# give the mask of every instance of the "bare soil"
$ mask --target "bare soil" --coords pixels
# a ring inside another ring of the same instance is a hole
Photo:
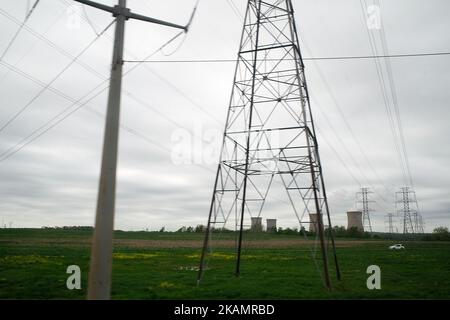
[[[152,240],[116,239],[113,244],[117,247],[144,248],[201,248],[203,244],[203,240]],[[243,243],[246,248],[258,248],[263,249],[304,247],[313,243],[313,240],[297,239],[273,239],[269,240],[247,240]],[[81,246],[88,246],[92,243],[90,239],[79,239],[25,238],[26,239],[0,240],[0,245],[3,243],[15,243],[23,245],[31,244],[54,245]],[[336,247],[354,247],[363,245],[369,243],[374,243],[374,240],[336,240]],[[236,240],[212,240],[211,245],[217,248],[234,248],[236,244]],[[376,241],[377,243],[391,243],[388,241]]]

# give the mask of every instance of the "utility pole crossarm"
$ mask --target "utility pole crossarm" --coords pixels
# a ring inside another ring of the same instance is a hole
[[[185,30],[183,31],[187,31],[188,27],[188,25],[184,26],[179,25],[164,21],[145,16],[138,14],[132,13],[130,12],[127,17],[129,18],[143,21],[157,24],[175,28]]]
[[[114,16],[123,15],[127,20],[132,19],[139,20],[147,22],[166,26],[174,28],[181,29],[187,33],[190,22],[184,26],[161,20],[153,18],[138,14],[132,13],[130,9],[117,6],[113,7],[101,4],[88,0],[74,0],[74,1],[100,9],[104,11],[110,12]]]

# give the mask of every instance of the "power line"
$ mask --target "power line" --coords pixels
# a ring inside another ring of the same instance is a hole
[[[316,61],[313,61],[316,69],[332,101],[340,116],[344,122],[347,129],[349,131],[359,150],[363,156],[369,167],[373,172],[383,187],[388,190],[384,183],[381,180],[378,174],[371,163],[366,154],[349,123],[348,122],[346,117],[331,87],[324,74],[319,66]],[[328,118],[326,114],[322,112],[322,113],[330,128],[331,128],[346,152],[362,176],[373,189],[375,189],[371,184],[369,180],[361,168],[359,164],[349,150]],[[387,203],[383,196],[377,193],[381,200]],[[307,50],[310,51],[307,45],[303,39],[303,43]]]
[[[77,104],[80,101],[74,101],[74,99],[69,97],[63,93],[50,86],[46,89],[60,96],[74,103],[73,104],[59,113],[48,121],[42,126],[20,141],[19,143],[7,150],[11,152],[15,148],[19,147],[21,151],[24,146],[20,147],[18,146],[23,142],[27,145],[26,141],[32,137],[33,135],[63,114],[68,111],[69,108]],[[186,99],[199,108],[208,115],[213,116],[198,105],[172,84],[161,76],[157,74],[152,70],[148,68],[151,71],[162,81],[170,86]],[[30,29],[29,31],[39,39],[55,49],[59,52],[65,55],[70,55],[67,51],[57,46],[47,38],[37,33]],[[8,69],[17,73],[39,85],[45,87],[43,82],[36,79],[11,65],[5,65]],[[164,44],[151,54],[145,58],[148,59],[165,48],[167,46],[184,33],[180,32]],[[155,111],[155,109],[144,103],[141,99],[137,99],[134,95],[124,89],[124,93],[140,104]],[[94,90],[109,80],[95,70],[86,68],[84,69],[104,80],[99,85],[94,88]],[[165,119],[174,123],[176,123],[166,115]],[[138,64],[126,72],[126,74],[135,69]],[[94,91],[90,90],[81,100]],[[14,22],[13,17],[7,17]],[[7,15],[7,13],[3,11],[3,15]],[[158,112],[162,117],[163,113]],[[4,153],[0,155],[4,157],[5,153]],[[108,88],[104,88],[102,91],[106,90]],[[84,21],[85,17],[81,16]],[[58,122],[58,123],[65,119],[65,118]],[[178,126],[182,127],[181,125],[177,124]],[[15,151],[14,154],[18,151]]]
[[[402,56],[411,56],[426,55],[430,55],[443,54],[441,53],[437,53],[433,54],[423,54],[405,55],[394,55],[390,57],[394,57],[397,56],[397,57]],[[343,57],[331,57],[329,58],[309,58],[312,59],[320,60],[329,59],[339,59]],[[368,56],[366,57],[357,57],[355,58],[360,58],[381,57],[387,57],[385,56]],[[230,62],[235,62],[235,60],[230,60]],[[308,58],[307,58],[303,60],[308,60]],[[446,54],[450,54],[450,53],[443,53]]]
[[[63,98],[72,102],[72,104],[60,112],[49,120],[43,125],[35,130],[16,144],[0,154],[0,162],[2,162],[15,154],[30,144],[76,112],[102,93],[110,87],[108,85],[102,88],[91,97],[88,96],[96,91],[96,90],[109,81],[109,78],[104,80],[79,99],[74,99],[55,89],[49,86],[47,90],[50,90]],[[9,65],[7,65],[11,70],[41,86],[45,87],[45,83],[36,79],[22,70]],[[185,32],[180,32],[146,57],[149,58],[159,52],[163,48],[168,45],[184,33]],[[123,76],[125,76],[141,65],[137,64],[125,72]],[[87,101],[81,102],[88,97]],[[5,63],[0,61],[0,65]],[[71,110],[70,109],[75,106],[75,109]],[[44,130],[42,132],[38,133],[40,130]],[[63,118],[58,119],[59,117]],[[52,123],[53,121],[57,122]]]
[[[402,150],[399,144],[399,139],[396,125],[395,120],[395,115],[391,108],[391,100],[389,99],[389,95],[381,61],[380,59],[376,59],[375,62],[378,77],[383,96],[383,99],[385,106],[394,141],[394,145],[400,164],[403,176],[406,183],[407,177],[406,171],[403,159]],[[369,39],[370,46],[373,53],[378,53],[378,48],[377,43],[374,32],[371,31],[366,23],[366,29]],[[367,4],[365,0],[360,0],[363,16],[363,20],[367,8]],[[387,64],[385,58],[383,61]],[[392,85],[391,87],[390,87],[392,92]]]
[[[306,58],[303,60],[310,60],[314,61],[323,60],[339,60],[362,59],[368,59],[389,58],[387,57],[398,58],[413,57],[426,56],[449,55],[450,52],[435,52],[431,53],[423,53],[401,54],[392,55],[350,56],[324,57],[316,57]],[[158,63],[229,63],[227,62],[234,63],[237,61],[234,59],[198,59],[194,60],[189,60],[126,60],[126,62],[137,63],[135,62]],[[375,174],[378,179],[386,190],[389,190],[386,186],[381,180],[378,174],[368,159],[366,154],[362,149],[361,145],[358,140],[355,140],[369,165],[371,169]],[[377,193],[377,194],[383,201],[387,203],[383,196]],[[354,133],[351,131],[353,137],[355,137]],[[346,122],[348,128],[349,127],[348,122]],[[367,176],[366,179],[368,181]]]
[[[102,114],[94,110],[87,104],[106,90],[109,86],[103,87],[100,90],[83,102],[82,101],[99,88],[106,83],[110,79],[106,79],[80,98],[76,100],[53,88],[48,85],[49,90],[55,90],[55,93],[73,103],[69,106],[50,119],[44,124],[32,132],[12,147],[0,154],[0,162],[3,162],[39,138],[80,109],[85,107],[85,109],[98,116],[102,117]],[[140,138],[153,145],[155,145],[167,152],[172,151],[155,140],[148,137],[137,130],[130,127],[124,124],[121,124],[120,128],[125,131]],[[183,127],[171,118],[159,112],[155,109],[129,92],[125,91],[124,93],[138,103],[152,110],[171,122],[178,126]],[[23,76],[41,86],[46,85],[41,81],[34,78],[30,75],[12,66],[8,65],[11,70]],[[164,44],[157,50],[146,57],[149,58],[160,51],[180,36],[183,32],[182,31]],[[214,171],[209,168],[200,164],[193,164],[205,170]],[[134,70],[138,65],[125,72],[124,76]],[[70,110],[72,107],[78,105],[75,109]]]
[[[406,171],[404,163],[401,148],[400,150],[398,135],[395,124],[394,116],[391,109],[390,101],[384,76],[383,70],[380,59],[374,59],[378,80],[382,94],[382,96],[388,119],[388,121],[393,138],[394,148],[396,153],[398,157],[399,162],[405,182],[407,181],[406,177],[407,177]],[[366,22],[366,12],[367,4],[365,0],[360,0],[360,4],[362,11],[362,16],[365,27],[368,37],[371,50],[374,55],[378,55],[378,50],[376,40],[374,34],[370,30]]]
[[[50,130],[91,101],[110,87],[107,85],[90,97],[89,96],[99,88],[106,84],[108,80],[105,80],[78,99],[74,99],[58,91],[54,92],[63,98],[73,103],[54,116],[17,143],[0,154],[0,162],[2,162],[14,155]],[[26,73],[16,68],[12,68],[11,70],[45,88],[45,84]],[[53,88],[49,87],[49,91]],[[84,102],[81,101],[87,98]],[[77,108],[72,109],[73,107]]]
[[[28,13],[29,12],[31,3],[30,2],[32,1],[28,0],[27,1],[26,5],[25,18]]]
[[[163,60],[127,60],[127,62],[140,62],[138,63],[147,62],[234,62],[237,60],[231,59],[211,59],[207,60],[169,60],[171,61]],[[352,57],[333,57],[329,58],[306,58],[310,60],[316,59],[318,60],[331,59],[354,58]],[[355,57],[358,58],[371,58],[374,56],[364,56],[362,57]],[[345,165],[346,169],[347,169],[354,179],[356,179],[353,174],[349,171],[347,166]],[[358,165],[357,166],[363,176],[365,176],[362,172]],[[341,144],[346,148],[345,144],[340,140]],[[336,153],[337,157],[338,155],[335,149],[333,147],[333,151]],[[358,181],[354,180],[360,185],[362,184]],[[344,163],[340,157],[339,158],[343,164]],[[383,197],[381,195],[380,197],[385,201]],[[365,177],[367,181],[368,181],[367,177]],[[267,60],[265,61],[269,60],[271,59],[265,59]],[[330,123],[329,123],[332,128],[333,128]],[[402,55],[397,55],[397,56],[401,56]]]
[[[144,65],[145,68],[161,81],[163,82],[182,97],[189,102],[193,106],[197,108],[204,113],[219,123],[222,124],[221,120],[213,114],[197,103],[185,93],[175,85],[154,70],[150,68],[146,65]],[[157,110],[146,103],[141,99],[139,99],[124,89],[124,94],[128,96],[141,105],[152,110],[160,115],[170,122],[175,123],[173,120]],[[78,14],[82,20],[89,24],[86,16]],[[199,5],[199,0],[195,3],[193,15],[197,9]],[[126,47],[124,51],[134,57],[136,57]],[[160,47],[159,51],[164,52],[162,51],[170,42]],[[68,1],[64,0],[59,0],[67,5],[69,5]],[[181,125],[177,123],[178,127],[183,127]],[[183,41],[186,39],[184,37]],[[177,51],[180,46],[178,46]],[[186,127],[185,129],[189,131]]]
[[[316,130],[323,141],[327,142],[326,143],[335,155],[336,157],[349,174],[358,185],[360,186],[362,185],[361,183],[351,171],[348,166],[347,164],[342,158],[333,146],[333,145],[325,136],[322,132],[316,129]]]
[[[49,89],[52,84],[56,81],[76,62],[95,42],[114,24],[115,20],[113,20],[84,48],[81,52],[77,55],[50,81],[29,101],[8,120],[0,127],[0,133],[10,125],[14,121],[29,107],[45,92]],[[11,65],[6,67],[11,68]]]
[[[139,131],[123,123],[120,124],[120,129],[145,141],[150,144],[158,147],[162,150],[168,153],[170,153],[173,151],[171,149],[167,147],[163,144],[151,138]],[[85,109],[100,118],[104,119],[105,115],[93,109],[90,106],[86,106]],[[207,171],[215,173],[215,171],[203,165],[194,163],[194,165],[195,165]]]
[[[4,50],[0,57],[0,60],[1,62],[9,50],[12,46],[14,42],[24,27],[26,23],[29,19],[36,8],[40,1],[41,0],[36,0],[32,7],[31,8],[28,12],[23,22],[20,23],[18,29],[11,40],[10,41],[7,46]]]
[[[321,113],[330,128],[342,147],[342,148],[347,155],[353,162],[354,165],[359,172],[361,176],[367,183],[369,185],[375,190],[369,179],[367,177],[362,170],[360,166],[356,161],[346,145],[331,122],[323,111],[314,95],[312,91],[310,91],[310,97],[312,102],[313,100],[314,105],[318,106],[317,110]],[[333,146],[325,136],[323,132],[320,132],[321,137],[325,141],[341,163],[357,184],[362,188],[363,185],[354,175],[349,168],[346,162],[342,160],[342,158]],[[388,204],[384,197],[379,194],[376,190],[375,192],[382,201]]]
[[[101,113],[93,109],[88,103],[92,101],[109,88],[109,86],[101,87],[109,81],[107,79],[92,89],[87,93],[78,99],[74,99],[65,95],[61,96],[66,99],[70,99],[74,102],[69,106],[50,119],[16,144],[8,149],[0,153],[0,163],[8,159],[45,134],[79,110],[83,108],[99,117],[104,117]],[[171,150],[160,143],[131,127],[123,123],[120,126],[121,129],[131,134],[144,140],[149,143],[158,147],[166,152],[171,152]],[[139,100],[130,93],[125,94],[142,105],[147,106],[143,101]],[[157,113],[181,127],[184,127],[177,123],[172,119],[161,113]],[[209,168],[200,164],[193,164],[211,172],[216,172]],[[27,78],[36,83],[42,83],[42,82],[29,76]],[[24,75],[21,71],[17,70],[13,70],[14,72],[19,71],[20,75]],[[156,112],[156,109],[149,107],[150,108]],[[71,110],[74,105],[76,108]],[[94,94],[90,96],[93,92]],[[189,131],[186,127],[185,129]]]
[[[70,59],[74,59],[74,57],[71,53],[64,49],[60,47],[43,35],[37,32],[28,26],[25,25],[22,27],[32,35],[40,40],[61,54],[65,56]],[[103,75],[87,64],[79,60],[75,62],[89,72],[101,78],[105,78]],[[7,12],[0,8],[0,14],[2,15],[14,23],[20,25],[20,21],[11,15]]]
[[[16,60],[13,64],[15,67],[27,56],[31,53],[34,52],[33,50],[36,46],[39,41],[40,40],[36,38],[32,45],[28,47],[25,51],[20,57],[20,58]],[[49,24],[43,33],[43,35],[46,35],[54,26],[61,18],[61,16],[58,16],[57,19],[56,19]],[[8,71],[0,76],[0,82],[1,82],[8,76],[11,71],[8,68]]]
[[[403,127],[401,119],[400,110],[398,101],[397,92],[396,86],[390,61],[390,58],[386,58],[385,62],[388,73],[389,84],[390,84],[393,103],[397,122],[399,131],[400,141],[404,157],[405,165],[411,187],[413,187],[413,181],[410,168],[409,159],[405,139]],[[389,52],[383,21],[380,14],[380,36],[382,45],[383,53],[388,56]],[[380,0],[376,0],[376,4],[381,8]]]
[[[95,226],[93,235],[88,290],[88,299],[96,300],[101,299],[109,299],[111,292],[111,260],[113,248],[113,229],[115,209],[117,159],[118,155],[118,141],[120,125],[120,113],[123,70],[123,58],[126,21],[130,19],[138,20],[183,30],[184,32],[188,31],[189,24],[183,26],[142,15],[132,13],[126,5],[126,0],[119,0],[115,6],[107,6],[96,2],[85,0],[74,0],[110,13],[115,17],[116,23],[112,63],[110,77],[109,92],[103,142],[102,154]]]
[[[122,123],[121,122],[120,127],[120,128],[129,133],[145,140],[149,143],[158,147],[166,151],[171,151],[167,147],[157,141],[146,136],[141,133],[135,129],[132,128]],[[99,117],[100,118],[104,119],[106,115],[91,108],[91,106],[87,105],[86,104],[85,109],[86,110]]]
[[[44,87],[46,87],[46,83],[42,81],[35,78],[26,72],[3,61],[0,61],[0,65],[1,65],[14,72],[28,79],[39,86]],[[50,91],[64,98],[65,98],[69,97],[54,87],[49,86],[46,90]]]
[[[339,56],[317,57],[308,57],[302,59],[305,61],[316,61],[339,60],[351,60],[370,59],[393,58],[423,57],[432,56],[443,56],[450,55],[450,52],[430,52],[426,53],[418,53],[383,55],[374,55],[352,56]],[[132,63],[236,63],[236,59],[227,58],[223,59],[189,59],[167,60],[126,60],[123,62]],[[276,61],[276,59],[265,59],[263,60],[256,60],[259,61]]]
[[[187,33],[186,31],[183,38],[175,49],[168,53],[165,53],[165,52],[161,50],[161,52],[164,56],[168,57],[173,55],[182,47],[184,43],[187,38]],[[188,24],[190,26],[191,23],[199,5],[200,1],[201,0],[196,0],[192,14],[190,20]],[[149,5],[149,9],[152,10],[152,9]]]
[[[146,65],[143,67],[150,72],[161,81],[163,82],[187,101],[193,106],[198,109],[202,112],[207,115],[218,123],[222,125],[223,123],[219,118],[212,113],[196,102],[180,89],[174,84],[152,69]],[[136,59],[136,55],[132,54],[129,50],[125,48],[125,53]],[[84,15],[77,14],[79,17],[87,23],[89,23]],[[169,43],[166,45],[161,47],[159,51],[163,52],[162,51]],[[68,4],[67,0],[59,0],[62,2]],[[194,11],[197,7],[199,3],[197,0]],[[148,60],[149,58],[147,57],[142,60]],[[141,62],[137,62],[138,64],[143,63]]]
[[[166,79],[154,70],[149,68],[146,69],[149,71],[156,77],[161,81],[171,88],[186,100],[188,101],[194,106],[215,121],[220,124],[224,123],[216,116],[202,106],[196,103],[193,99],[188,96],[180,89],[175,85],[173,83]]]
[[[86,9],[86,6],[82,5],[81,8],[82,6],[83,13],[86,19],[86,20],[93,31],[96,35],[100,35],[99,34],[96,30],[95,26],[94,25],[90,19]]]
[[[227,0],[228,5],[229,5],[233,12],[240,21],[242,21],[244,20],[244,16],[239,9],[232,0]]]
[[[89,72],[94,75],[103,80],[107,80],[107,78],[89,66],[83,64],[79,61],[77,59],[79,55],[76,57],[73,56],[68,52],[55,44],[50,40],[44,36],[39,34],[33,30],[29,28],[28,31],[38,39],[42,41],[62,54],[72,59],[72,61],[69,66],[75,62],[82,65]],[[33,81],[39,85],[44,87],[42,92],[46,90],[49,90],[64,97],[64,94],[60,92],[55,92],[57,90],[49,86],[45,88],[42,82],[40,83],[34,79],[30,79],[30,76],[24,76]],[[181,33],[175,37],[159,48],[155,53],[159,52],[166,46],[180,36]],[[0,12],[0,14],[4,15],[11,20],[16,23],[15,18],[9,15],[5,12]],[[14,66],[6,65],[6,67],[11,71]],[[55,78],[50,84],[54,82],[57,79]],[[14,70],[17,74],[18,69]],[[85,17],[81,17],[84,19],[85,21]],[[98,33],[96,33],[96,34],[98,38]],[[63,73],[61,73],[57,76],[59,76]],[[21,110],[22,113],[25,110]],[[18,116],[17,114],[14,119]],[[125,93],[129,93],[125,91]]]
[[[355,134],[346,117],[341,107],[339,102],[334,93],[322,70],[319,66],[316,61],[313,61],[316,69],[328,93],[332,100],[334,105],[343,121],[346,127],[362,155],[367,164],[374,174],[380,184],[389,192],[389,191],[384,182],[380,178],[378,173],[373,166],[361,144],[359,140]],[[358,168],[365,180],[370,184],[370,181],[360,168]],[[305,46],[308,51],[310,51],[307,45],[303,39],[303,41]],[[378,196],[387,203],[385,199],[380,195]],[[356,165],[356,160],[350,155]],[[328,124],[332,126],[330,121],[327,120]],[[338,136],[336,131],[335,133],[337,137]],[[323,115],[326,117],[326,114]]]

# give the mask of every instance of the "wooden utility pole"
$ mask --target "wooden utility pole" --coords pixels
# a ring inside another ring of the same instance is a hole
[[[187,32],[189,25],[183,26],[132,13],[126,6],[126,0],[118,0],[118,5],[112,7],[86,0],[73,0],[111,13],[116,19],[116,23],[113,56],[104,137],[101,168],[94,235],[92,245],[88,289],[88,299],[110,299],[114,221],[116,184],[116,175],[119,131],[122,77],[125,23],[129,18],[180,29]]]

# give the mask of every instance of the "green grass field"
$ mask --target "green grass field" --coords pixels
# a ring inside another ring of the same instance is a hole
[[[333,290],[327,291],[323,286],[321,276],[311,257],[310,244],[297,236],[265,234],[248,235],[243,256],[241,277],[237,278],[233,276],[235,257],[232,246],[234,234],[223,234],[223,240],[209,257],[207,270],[200,286],[196,286],[196,280],[202,234],[187,233],[115,232],[116,241],[114,253],[112,298],[117,299],[305,299],[312,298],[327,299],[331,298],[344,299],[450,299],[450,242],[404,242],[406,249],[402,251],[393,251],[386,248],[394,242],[370,240],[360,241],[348,239],[337,242],[343,281],[333,280]],[[91,233],[87,231],[27,229],[0,229],[0,299],[84,299],[86,295]],[[82,290],[71,290],[66,289],[66,267],[74,264],[79,265],[82,271]],[[381,269],[381,290],[368,290],[366,286],[366,268],[370,265],[378,265]]]

